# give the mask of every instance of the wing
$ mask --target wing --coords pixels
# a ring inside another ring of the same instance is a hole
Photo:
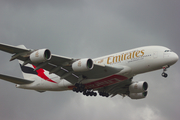
[[[129,79],[122,82],[117,83],[109,86],[105,86],[107,87],[97,89],[97,90],[101,96],[108,97],[110,96],[113,97],[117,95],[121,95],[122,97],[129,96],[130,90],[129,92],[129,87],[132,83],[132,78]]]
[[[10,82],[17,84],[28,84],[34,82],[34,81],[27,80],[19,78],[14,77],[1,74],[0,75],[0,79]]]
[[[143,81],[139,82],[132,82],[132,79],[134,78],[129,78],[131,79],[128,79],[122,82],[118,83],[108,86],[105,86],[107,87],[97,89],[100,95],[103,96],[107,97],[109,96],[113,97],[117,95],[121,95],[123,97],[127,96],[131,98],[132,99],[141,99],[146,97],[148,92],[146,91],[148,86],[146,82]],[[142,88],[141,90],[140,85],[140,84],[138,83],[143,83]],[[132,84],[134,84],[133,88],[132,85]]]
[[[37,63],[33,63],[30,59],[30,54],[31,54],[35,51],[33,50],[27,49],[24,45],[16,46],[9,45],[1,43],[0,44],[0,50],[13,54],[15,54],[11,57],[10,61],[17,59],[24,61],[24,65],[28,63],[32,64],[36,66],[36,70],[40,68],[42,68],[48,71],[50,72],[48,73],[53,73],[61,77],[61,79],[65,79],[73,84],[77,83],[83,76],[83,78],[92,79],[96,79],[106,77],[114,74],[119,72],[123,69],[124,69],[123,67],[119,68],[116,68],[109,66],[97,64],[94,64],[94,68],[88,71],[78,72],[74,72],[72,68],[72,63],[80,59],[75,59],[58,55],[52,54],[51,59],[44,62]]]

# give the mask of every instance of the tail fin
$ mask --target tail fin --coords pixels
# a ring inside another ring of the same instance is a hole
[[[36,70],[35,72],[34,69],[33,65],[29,64],[23,66],[22,63],[23,65],[23,61],[18,60],[21,68],[24,79],[32,80],[36,79],[34,78],[37,77],[38,74]]]
[[[37,67],[31,64],[28,64],[23,66],[23,64],[22,66],[23,62],[19,60],[20,65],[24,78],[30,80],[38,80],[40,78],[53,83],[58,83],[52,80],[47,76],[49,76],[49,72],[41,68],[35,71],[34,69]]]

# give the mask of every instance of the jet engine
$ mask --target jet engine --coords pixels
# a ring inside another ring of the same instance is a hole
[[[34,52],[30,54],[30,58],[31,62],[36,63],[44,62],[51,59],[51,54],[50,50],[46,49],[40,49],[36,51],[34,51]]]
[[[93,61],[91,60],[93,59],[84,58],[86,59],[81,59],[77,61],[72,64],[72,68],[74,72],[79,72],[88,71],[92,69],[93,69],[94,65]]]
[[[139,93],[130,93],[129,96],[131,99],[141,99],[146,97],[148,92],[146,91],[147,92]]]
[[[130,93],[141,93],[146,91],[148,87],[148,86],[147,82],[142,81],[133,83],[129,86],[129,89]]]

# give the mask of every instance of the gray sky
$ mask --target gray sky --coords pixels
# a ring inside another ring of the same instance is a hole
[[[26,47],[34,49],[43,48],[49,48],[52,53],[69,57],[82,58],[93,58],[137,47],[151,45],[159,45],[169,47],[180,56],[180,32],[180,13],[179,9],[180,1],[176,0],[153,0],[149,1],[139,0],[134,1],[126,0],[49,0],[0,0],[0,42],[8,44],[17,45],[24,44]],[[135,76],[133,81],[147,81],[149,85],[148,94],[147,98],[140,100],[132,100],[127,97],[122,99],[121,95],[113,98],[88,97],[68,91],[64,92],[50,92],[40,93],[33,91],[15,88],[15,84],[0,80],[0,120],[55,120],[59,119],[64,120],[84,119],[89,120],[117,120],[121,119],[128,120],[176,120],[180,119],[180,103],[179,105],[180,93],[179,81],[180,76],[179,72],[180,64],[178,62],[167,70],[169,75],[166,79],[161,77],[162,70],[152,72]],[[11,55],[0,51],[0,73],[2,73],[18,77],[22,77],[22,75],[17,61],[9,62]]]

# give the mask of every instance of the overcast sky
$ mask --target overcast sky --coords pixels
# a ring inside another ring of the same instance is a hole
[[[0,0],[0,42],[13,45],[18,45],[23,44],[28,48],[37,49],[42,48],[46,48],[50,49],[52,53],[69,57],[80,58],[93,58],[142,46],[153,45],[158,45],[165,46],[171,49],[180,56],[180,22],[180,0],[148,0],[150,1],[139,0],[57,0]],[[144,74],[138,75],[132,80],[137,81],[146,81],[149,85],[148,94],[147,98],[140,100],[132,100],[128,97],[122,99],[122,96],[115,96],[114,98],[88,97],[68,91],[62,92],[51,92],[39,93],[34,91],[15,88],[15,84],[0,80],[0,120],[72,120],[76,119],[81,120],[129,120],[179,120],[180,116],[180,106],[179,102],[180,98],[180,68],[180,63],[178,62],[168,69],[168,78],[161,77],[162,70],[160,70]],[[22,77],[21,71],[17,61],[9,62],[11,55],[0,51],[0,73],[6,74],[18,77]]]

